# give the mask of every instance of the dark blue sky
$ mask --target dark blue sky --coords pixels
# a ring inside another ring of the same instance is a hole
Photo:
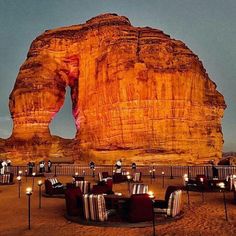
[[[10,136],[12,127],[8,106],[8,97],[12,89],[21,64],[23,63],[32,40],[47,29],[51,29],[57,27],[82,23],[95,16],[104,13],[110,12],[127,16],[134,26],[148,26],[160,29],[174,38],[183,41],[202,61],[210,77],[217,85],[219,90],[224,96],[228,107],[223,120],[223,130],[225,142],[224,146],[224,150],[228,151],[232,150],[236,151],[236,68],[235,64],[236,60],[236,0],[113,0],[15,0],[0,0],[0,92],[1,96],[0,103],[0,137],[6,138]],[[73,137],[75,133],[75,127],[73,123],[73,118],[71,114],[71,103],[68,95],[64,106],[58,114],[50,126],[52,134],[57,134],[63,137]]]

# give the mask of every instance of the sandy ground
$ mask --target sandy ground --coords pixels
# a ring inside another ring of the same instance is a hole
[[[21,199],[18,198],[18,183],[10,186],[0,186],[0,236],[19,236],[23,235],[27,236],[31,235],[38,236],[36,235],[44,236],[48,235],[53,236],[101,236],[124,236],[132,236],[139,235],[151,236],[153,232],[152,227],[138,228],[123,228],[101,227],[85,226],[69,222],[64,218],[65,208],[65,199],[48,198],[42,197],[42,208],[38,209],[38,187],[36,183],[32,197],[32,210],[31,230],[28,230],[27,211],[27,198],[25,194],[25,190],[27,186],[32,186],[32,178],[28,178],[27,183],[25,178],[23,178],[21,192]],[[226,193],[229,222],[225,221],[225,217],[222,193],[205,193],[205,202],[202,202],[202,198],[201,193],[190,192],[190,206],[187,205],[187,197],[186,193],[183,194],[184,206],[184,215],[181,219],[156,226],[156,235],[177,235],[181,236],[188,235],[196,236],[201,235],[218,235],[225,236],[236,235],[236,204],[233,203],[233,193]],[[183,181],[180,179],[165,179],[165,188],[162,188],[162,181],[160,178],[152,181],[148,178],[144,178],[143,181],[149,184],[149,189],[155,191],[155,197],[159,199],[163,199],[166,186],[175,184],[180,185]],[[114,190],[120,192],[127,192],[127,183],[114,185]],[[71,182],[71,177],[57,177],[62,183]],[[87,177],[86,179],[93,181],[91,177]]]

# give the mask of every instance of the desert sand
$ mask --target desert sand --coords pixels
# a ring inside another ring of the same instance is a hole
[[[26,180],[23,176],[21,191],[21,197],[18,199],[18,183],[8,186],[0,186],[0,236],[28,236],[32,235],[37,236],[44,236],[48,235],[53,236],[104,236],[131,236],[142,235],[147,236],[151,236],[153,232],[152,227],[136,228],[118,227],[98,227],[81,225],[76,223],[72,223],[64,218],[65,210],[65,199],[49,198],[42,197],[42,208],[38,209],[38,191],[37,180],[42,178],[36,178],[33,193],[31,197],[32,202],[31,213],[31,230],[28,230],[27,211],[27,197],[25,193],[26,186],[32,186],[32,177]],[[187,204],[187,195],[184,191],[183,195],[184,207],[184,215],[181,219],[163,224],[156,225],[156,235],[177,235],[181,236],[188,235],[194,236],[207,235],[218,235],[225,236],[236,235],[236,205],[233,201],[233,192],[226,193],[227,206],[228,212],[228,223],[225,218],[223,199],[223,193],[204,193],[205,200],[203,203],[201,193],[194,192],[190,192],[190,205]],[[165,188],[162,187],[162,179],[158,178],[152,181],[147,177],[142,179],[149,184],[149,189],[154,191],[156,199],[163,199],[166,187],[169,185],[178,185],[182,184],[182,179],[178,178],[170,179],[165,177]],[[123,192],[127,192],[127,182],[113,186],[115,191]],[[66,177],[59,176],[58,179],[64,183],[71,182],[72,178],[68,176]],[[89,181],[94,181],[92,177],[86,177]]]

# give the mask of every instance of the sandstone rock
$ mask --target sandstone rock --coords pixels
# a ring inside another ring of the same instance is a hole
[[[171,38],[160,30],[147,27],[133,27],[127,18],[113,14],[105,14],[93,18],[84,24],[65,27],[47,31],[35,39],[31,46],[26,60],[21,67],[13,90],[10,96],[10,101],[9,105],[14,124],[12,136],[7,142],[11,143],[15,140],[22,140],[22,144],[29,153],[28,157],[35,158],[33,150],[35,136],[51,145],[39,144],[46,150],[45,155],[53,150],[52,146],[55,141],[64,155],[69,152],[74,159],[79,159],[77,151],[81,149],[83,153],[92,152],[96,161],[107,163],[112,159],[123,157],[127,163],[134,160],[141,163],[203,163],[211,159],[218,160],[221,156],[223,137],[221,127],[221,121],[226,105],[223,97],[216,89],[215,83],[210,79],[198,57],[182,42]],[[66,86],[71,87],[71,97],[73,105],[73,112],[76,122],[77,132],[75,140],[71,140],[74,152],[70,151],[62,139],[55,139],[50,135],[49,124],[63,104]],[[18,159],[23,158],[24,154],[18,152]]]

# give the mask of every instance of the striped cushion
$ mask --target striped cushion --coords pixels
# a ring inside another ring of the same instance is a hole
[[[148,185],[142,184],[134,184],[133,183],[132,188],[131,194],[141,194],[148,193]]]
[[[154,210],[155,213],[166,214],[167,216],[174,217],[180,213],[182,209],[182,191],[180,190],[176,190],[171,193],[168,202],[168,208],[164,207],[158,206],[160,207],[155,207]]]
[[[98,174],[99,181],[101,182],[103,180],[102,173],[100,171]]]
[[[234,183],[236,183],[236,175],[231,175],[229,176],[228,177],[227,175],[226,180],[229,181],[230,191],[234,190],[233,189]]]
[[[58,178],[50,178],[48,179],[52,184],[53,185],[59,182],[57,179]]]
[[[84,194],[83,197],[84,215],[84,216],[86,220],[99,221],[103,221],[107,220],[108,215],[107,214],[104,196],[102,195]]]
[[[180,190],[178,190],[171,193],[168,203],[167,214],[167,216],[169,216],[174,217],[180,213],[182,209],[182,191]]]
[[[141,172],[138,172],[134,174],[134,176],[133,181],[136,182],[141,181]]]
[[[5,184],[9,184],[10,182],[10,173],[6,173],[8,174],[4,174],[0,176],[0,183]]]
[[[78,186],[81,190],[83,194],[85,194],[89,193],[90,189],[90,182],[86,181],[75,181],[75,184],[77,188]]]

